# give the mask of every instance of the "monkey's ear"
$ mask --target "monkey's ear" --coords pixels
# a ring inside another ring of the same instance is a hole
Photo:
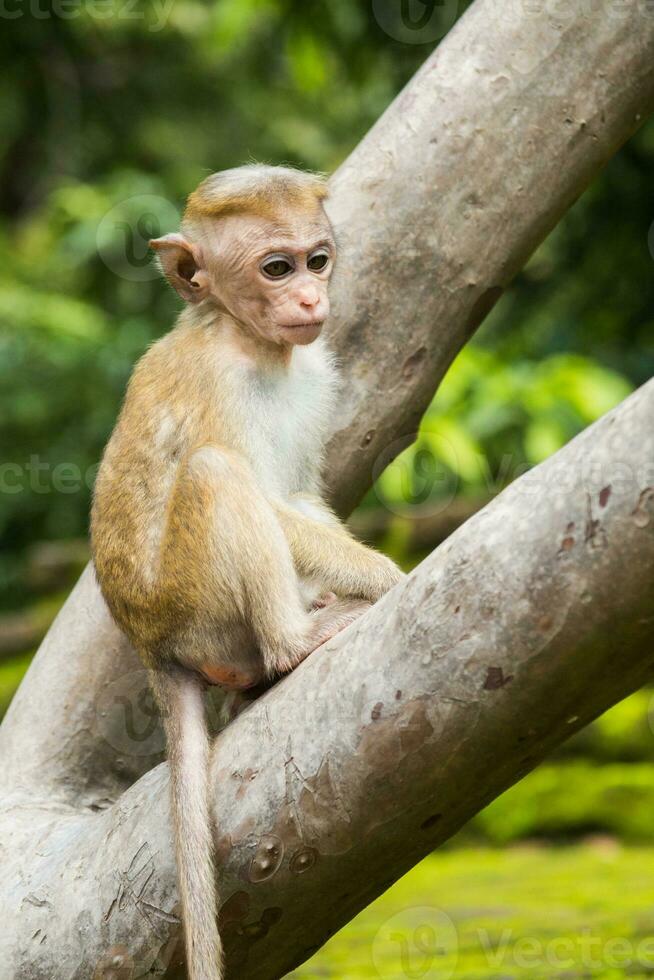
[[[210,279],[204,267],[200,248],[186,240],[181,234],[171,233],[157,239],[150,240],[149,245],[157,254],[160,266],[166,278],[184,300],[188,302],[196,303],[206,298],[210,291]]]

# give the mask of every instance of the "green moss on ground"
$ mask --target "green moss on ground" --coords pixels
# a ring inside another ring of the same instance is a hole
[[[306,965],[288,975],[296,980],[381,978],[385,980],[450,980],[578,980],[582,978],[646,980],[654,975],[654,848],[623,848],[607,839],[589,844],[560,848],[521,845],[507,850],[462,848],[429,856],[335,936]]]

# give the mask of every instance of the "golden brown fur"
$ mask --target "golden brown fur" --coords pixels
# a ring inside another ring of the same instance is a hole
[[[220,939],[217,932],[207,771],[209,744],[201,699],[207,681],[240,691],[290,670],[322,642],[357,617],[399,580],[401,573],[390,560],[356,542],[321,499],[320,466],[337,380],[334,362],[319,336],[328,308],[327,288],[334,259],[333,235],[320,205],[326,190],[319,178],[283,168],[249,167],[208,178],[190,198],[182,233],[152,242],[169,281],[189,303],[174,329],[147,352],[133,373],[119,420],[108,444],[97,479],[92,516],[92,543],[96,572],[110,610],[150,668],[153,689],[163,713],[168,740],[182,907],[186,931],[189,976],[194,980],[214,980],[221,975]]]
[[[188,197],[183,227],[196,216],[216,218],[236,213],[253,213],[266,217],[274,217],[290,206],[297,206],[302,210],[306,211],[326,197],[327,191],[324,181],[316,175],[286,168],[272,168],[255,164],[249,165],[210,175]]]

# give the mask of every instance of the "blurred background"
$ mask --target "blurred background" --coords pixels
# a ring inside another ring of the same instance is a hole
[[[39,0],[17,0],[3,9],[0,176],[0,716],[6,708],[37,645],[87,558],[87,520],[94,473],[135,359],[173,322],[178,302],[154,271],[145,246],[149,238],[175,229],[186,193],[207,173],[254,159],[333,171],[358,142],[468,4],[443,2],[409,24],[394,0],[315,0],[299,5],[287,0],[88,0],[53,11]],[[428,859],[334,939],[294,976],[624,977],[627,962],[605,952],[615,938],[631,943],[630,977],[654,973],[654,942],[645,953],[643,943],[654,934],[654,700],[646,689],[614,708],[476,818],[445,850]],[[654,373],[654,125],[650,121],[616,157],[531,260],[468,348],[457,358],[429,411],[419,441],[382,475],[351,520],[354,527],[410,568],[515,477],[553,452]],[[450,948],[435,966],[423,927],[430,922],[428,908],[455,923],[459,954],[455,972]],[[535,938],[543,946],[560,936],[573,945],[557,962],[516,957],[517,940]],[[601,951],[583,952],[584,936],[600,940]]]

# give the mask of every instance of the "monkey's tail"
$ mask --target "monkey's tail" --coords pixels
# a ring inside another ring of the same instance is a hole
[[[204,705],[204,683],[192,672],[176,665],[149,671],[151,684],[161,709],[167,740],[178,877],[185,934],[188,976],[192,980],[221,980],[223,973],[223,955],[217,922],[217,904],[208,772],[209,766],[210,744]]]

